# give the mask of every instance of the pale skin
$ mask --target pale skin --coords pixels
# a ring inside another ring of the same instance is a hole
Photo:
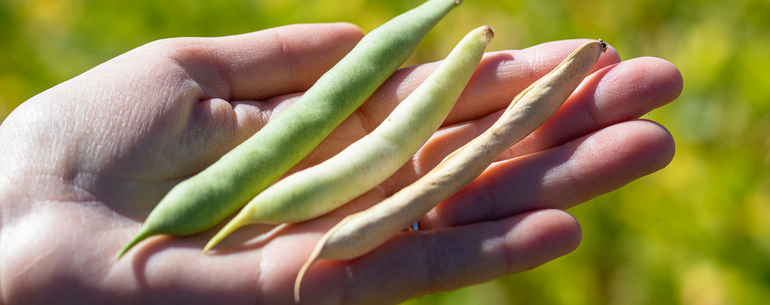
[[[585,40],[550,42],[519,51],[489,52],[443,126],[413,159],[386,182],[328,216],[288,227],[266,239],[254,239],[273,227],[259,224],[237,231],[207,256],[200,250],[220,227],[186,238],[152,237],[116,260],[115,254],[135,233],[152,208],[175,183],[198,172],[267,123],[272,115],[286,107],[360,40],[364,33],[352,24],[343,24],[294,25],[231,37],[201,39],[183,38],[154,42],[131,51],[36,96],[19,107],[0,125],[0,212],[0,300],[5,304],[66,303],[293,304],[293,284],[298,271],[323,233],[347,214],[372,206],[425,173],[445,156],[486,129],[519,91],[555,66]],[[391,304],[429,293],[451,290],[533,268],[575,250],[582,238],[579,222],[564,210],[665,167],[674,156],[674,140],[664,126],[637,118],[678,98],[683,82],[676,67],[659,58],[639,58],[622,61],[614,49],[608,50],[590,75],[553,118],[532,135],[509,150],[476,181],[440,205],[420,221],[420,231],[401,234],[364,257],[350,261],[319,261],[303,280],[302,301],[314,304]],[[370,131],[437,66],[429,63],[400,70],[294,170],[320,163]]]

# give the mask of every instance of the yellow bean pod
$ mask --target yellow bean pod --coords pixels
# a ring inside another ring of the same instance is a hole
[[[431,209],[473,181],[503,152],[538,128],[550,118],[561,106],[593,68],[608,45],[599,40],[585,43],[578,48],[554,69],[517,95],[499,119],[486,131],[449,155],[431,171],[421,178],[380,203],[366,210],[346,217],[323,236],[307,261],[302,267],[295,281],[295,300],[299,300],[299,289],[303,276],[314,263],[321,259],[347,260],[359,257],[371,251],[421,218]]]

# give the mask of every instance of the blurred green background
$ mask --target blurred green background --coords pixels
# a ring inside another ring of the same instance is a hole
[[[575,252],[532,271],[507,276],[488,283],[405,302],[410,305],[425,304],[762,304],[770,298],[770,92],[770,0],[682,0],[581,0],[468,0],[437,26],[407,65],[442,59],[465,33],[478,25],[489,24],[498,32],[489,50],[517,49],[548,41],[575,38],[602,38],[612,44],[624,59],[642,56],[662,57],[679,67],[686,83],[680,99],[645,116],[666,126],[676,138],[677,153],[670,167],[570,210],[580,221],[584,231],[584,242]],[[156,39],[180,36],[215,36],[235,34],[295,23],[346,21],[357,24],[367,32],[392,17],[421,3],[417,0],[268,0],[172,1],[0,0],[0,120],[4,119],[13,108],[30,97],[119,54]]]

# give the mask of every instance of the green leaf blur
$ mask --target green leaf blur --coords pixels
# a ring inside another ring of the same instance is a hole
[[[456,291],[436,294],[409,301],[404,304],[761,304],[770,298],[770,72],[770,0],[717,0],[574,0],[468,0],[441,22],[406,64],[410,65],[442,59],[463,35],[479,25],[488,24],[497,31],[489,50],[518,49],[553,40],[577,38],[601,38],[613,45],[624,59],[651,55],[670,61],[683,72],[684,91],[678,100],[643,117],[664,124],[675,137],[678,152],[668,168],[570,210],[583,225],[583,243],[575,252],[536,269]],[[367,32],[397,14],[417,5],[422,0],[224,0],[218,1],[174,0],[168,1],[0,0],[0,121],[20,103],[38,93],[122,53],[153,40],[181,36],[218,36],[242,33],[294,23],[347,21],[357,24]]]

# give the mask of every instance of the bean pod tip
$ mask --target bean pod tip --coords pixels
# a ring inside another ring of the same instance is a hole
[[[141,241],[150,236],[154,235],[154,232],[152,232],[145,230],[140,230],[140,232],[135,235],[119,252],[117,255],[117,259],[119,259],[134,246],[140,242]]]
[[[494,30],[488,25],[484,25],[483,28],[485,30],[485,34],[484,36],[487,40],[487,42],[491,41],[491,40],[494,36]]]
[[[245,225],[251,223],[241,214],[239,214],[229,222],[213,237],[210,240],[203,248],[203,253],[208,253],[208,251],[219,243],[226,237],[231,233],[237,229]]]
[[[296,280],[295,278],[294,295],[295,303],[300,303],[300,286],[303,278],[306,273],[310,267],[322,257],[322,253],[327,240],[328,240],[330,236],[327,232],[322,238],[316,246],[307,261],[303,265],[299,271]],[[349,218],[344,218],[340,223],[344,222]],[[339,225],[331,229],[331,230],[335,230]]]
[[[599,40],[598,38],[598,40],[602,47],[602,53],[606,51],[608,47],[608,44],[600,38]]]

